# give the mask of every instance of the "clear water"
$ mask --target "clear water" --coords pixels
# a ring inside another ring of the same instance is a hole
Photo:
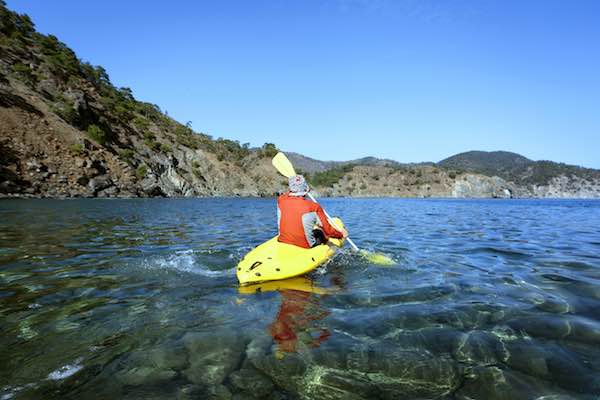
[[[274,199],[136,199],[132,200],[0,201],[0,399],[212,398],[323,399],[597,399],[600,394],[600,201],[474,201],[374,199],[328,199],[323,202],[333,215],[342,215],[358,245],[384,252],[397,260],[397,266],[381,268],[347,252],[339,255],[305,281],[294,281],[277,290],[266,285],[255,294],[238,290],[234,268],[240,257],[275,233]]]

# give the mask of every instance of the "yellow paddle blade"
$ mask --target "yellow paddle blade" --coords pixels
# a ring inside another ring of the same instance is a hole
[[[372,253],[365,250],[361,250],[361,255],[369,262],[373,264],[384,266],[391,266],[397,264],[394,260],[386,255],[381,253]]]
[[[289,178],[296,175],[295,169],[292,164],[283,152],[279,152],[273,157],[272,162],[273,166],[283,175]]]

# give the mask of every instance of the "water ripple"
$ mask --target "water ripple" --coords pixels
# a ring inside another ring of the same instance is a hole
[[[0,201],[0,358],[0,398],[281,398],[314,398],[561,399],[596,399],[600,394],[600,205],[597,201],[513,201],[365,199],[324,199],[323,203],[332,215],[342,215],[358,245],[368,250],[383,252],[398,261],[393,268],[381,268],[345,250],[310,276],[245,290],[238,289],[234,267],[244,254],[276,233],[274,199],[134,199],[130,200]]]

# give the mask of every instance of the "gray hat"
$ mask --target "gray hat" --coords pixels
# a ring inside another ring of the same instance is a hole
[[[292,196],[304,196],[309,190],[308,184],[306,182],[305,178],[301,175],[296,175],[289,178],[289,188]]]

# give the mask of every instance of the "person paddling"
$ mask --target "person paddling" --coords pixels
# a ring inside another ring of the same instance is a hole
[[[310,248],[327,242],[328,238],[336,238],[340,239],[348,236],[348,232],[345,229],[339,230],[333,227],[329,222],[322,207],[318,204],[305,198],[310,189],[305,179],[302,175],[294,175],[289,178],[289,191],[278,198],[277,207],[277,211],[279,235],[278,241],[306,248]]]

